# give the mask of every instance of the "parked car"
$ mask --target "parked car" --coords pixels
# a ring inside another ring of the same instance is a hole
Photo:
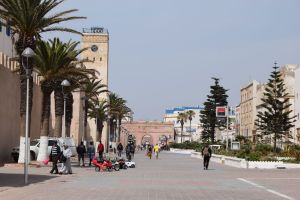
[[[63,148],[63,143],[67,144],[70,148],[72,152],[72,156],[76,156],[77,154],[75,143],[73,139],[71,138],[48,138],[48,155],[50,155],[51,149],[51,148],[56,140],[61,149]],[[30,160],[36,160],[39,152],[40,143],[40,139],[35,139],[30,142]],[[19,147],[13,147],[11,155],[12,157],[15,162],[18,162],[19,152]]]

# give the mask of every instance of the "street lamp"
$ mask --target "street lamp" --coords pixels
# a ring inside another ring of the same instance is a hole
[[[27,83],[26,94],[26,121],[25,140],[25,153],[24,172],[24,180],[25,184],[28,184],[28,172],[29,154],[29,146],[28,142],[29,138],[29,99],[29,84],[32,72],[32,70],[29,66],[29,58],[32,58],[35,54],[33,50],[29,47],[27,47],[22,53],[22,57],[26,58],[26,68],[25,66],[22,58],[22,66],[24,67],[26,74]]]
[[[61,84],[62,88],[62,91],[64,99],[64,116],[63,125],[63,129],[62,136],[63,138],[66,137],[67,133],[66,135],[66,106],[67,94],[64,90],[64,88],[70,87],[71,85],[69,81],[67,80],[63,80]]]

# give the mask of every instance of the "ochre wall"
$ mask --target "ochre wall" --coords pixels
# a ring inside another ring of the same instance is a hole
[[[167,136],[169,138],[168,142],[172,142],[174,137],[174,124],[170,122],[166,122],[146,121],[135,121],[133,122],[124,123],[123,122],[122,127],[128,131],[129,131],[129,134],[133,134],[136,138],[136,145],[140,145],[143,137],[146,135],[150,135],[152,139],[152,143],[154,144],[159,143],[159,137],[163,135]],[[122,143],[126,142],[126,138],[124,138],[125,134],[122,130],[121,137],[120,136],[121,140]]]
[[[15,63],[11,62],[7,57],[0,53],[0,92],[1,90],[0,99],[0,164],[11,161],[10,153],[12,148],[19,145],[20,119],[19,104],[20,106],[20,90],[19,75],[12,72],[16,67]],[[31,133],[31,139],[38,138],[40,134],[40,123],[42,95],[38,85],[34,84],[33,106],[32,110]],[[34,81],[37,82],[37,78],[38,77],[34,76]]]

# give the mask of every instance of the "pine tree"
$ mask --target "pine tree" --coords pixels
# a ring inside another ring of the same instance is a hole
[[[284,81],[278,68],[275,62],[275,66],[273,67],[274,71],[271,72],[271,77],[268,82],[265,89],[264,96],[262,99],[263,104],[261,105],[264,111],[259,111],[257,115],[256,124],[258,130],[261,130],[262,136],[267,135],[272,135],[274,144],[274,151],[276,151],[276,146],[277,140],[287,136],[292,137],[289,133],[290,128],[294,127],[293,122],[294,124],[296,115],[291,117],[291,105],[289,102],[288,94],[285,87]]]
[[[212,78],[214,81],[214,85],[210,86],[211,90],[209,95],[207,95],[207,100],[204,104],[204,108],[205,109],[200,112],[200,121],[202,124],[203,129],[202,132],[202,136],[201,138],[203,142],[207,143],[211,142],[213,144],[215,141],[215,136],[216,128],[225,126],[226,121],[219,121],[216,116],[216,107],[219,106],[227,106],[228,103],[227,100],[228,95],[226,94],[227,90],[222,87],[219,83],[219,79],[217,78]]]

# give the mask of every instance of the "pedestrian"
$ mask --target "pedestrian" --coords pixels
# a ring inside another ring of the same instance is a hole
[[[81,159],[83,164],[82,163],[83,168],[85,166],[84,161],[84,156],[86,152],[86,148],[82,140],[80,144],[77,148],[78,160],[79,165],[80,167],[80,163]]]
[[[131,158],[133,159],[134,158],[135,150],[135,146],[132,142],[130,145],[130,150]]]
[[[151,160],[152,158],[152,146],[150,145],[149,146],[148,144],[147,155]]]
[[[211,147],[210,149],[209,145],[205,145],[205,146],[202,150],[202,154],[203,160],[204,170],[207,170],[208,168],[209,163],[210,159],[210,158],[212,154]]]
[[[98,144],[97,151],[99,154],[99,159],[102,160],[103,160],[104,145],[102,144],[101,139],[99,142],[101,143]]]
[[[159,155],[160,148],[158,144],[156,144],[153,149],[156,157],[156,159],[158,159],[158,155]]]
[[[130,144],[127,144],[126,149],[125,147],[126,156],[128,161],[131,161],[131,155]]]
[[[117,147],[118,155],[120,158],[122,156],[123,146],[121,143],[122,142],[120,142]]]
[[[62,166],[59,172],[60,176],[62,174],[72,174],[71,163],[71,159],[70,159],[72,155],[71,149],[67,146],[69,145],[64,144],[63,146],[63,150],[60,157],[60,161],[62,162]]]
[[[93,159],[95,156],[95,149],[93,141],[90,141],[90,144],[88,145],[87,152],[89,159],[89,166],[91,166],[91,163]]]
[[[58,169],[57,164],[59,160],[59,157],[61,153],[61,149],[60,148],[57,144],[57,141],[54,141],[54,143],[51,149],[51,154],[50,152],[49,160],[52,161],[53,165],[52,166],[52,170],[50,171],[51,175],[53,173],[58,174]]]

